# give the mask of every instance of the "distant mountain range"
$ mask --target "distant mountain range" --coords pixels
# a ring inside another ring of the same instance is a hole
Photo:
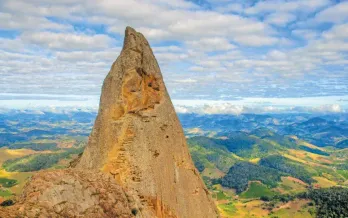
[[[348,130],[348,114],[330,114],[324,115],[302,114],[278,114],[260,115],[256,114],[228,115],[210,115],[188,114],[178,114],[187,136],[193,136],[215,134],[214,136],[225,136],[230,133],[237,131],[254,134],[260,137],[267,137],[268,131],[281,135],[293,135],[319,146],[330,146],[342,148],[347,148]],[[44,112],[38,113],[32,113],[17,111],[12,111],[5,113],[0,113],[0,146],[15,142],[24,141],[34,137],[44,137],[44,135],[68,135],[75,136],[79,135],[88,136],[96,116],[95,112],[74,111],[63,113]],[[79,132],[74,131],[78,128]],[[59,126],[53,124],[60,124]]]
[[[293,135],[322,147],[329,146],[344,148],[347,142],[343,142],[348,138],[348,114],[328,114],[324,115],[306,114],[271,114],[267,115],[247,114],[243,114],[238,116],[232,115],[208,115],[186,114],[179,114],[183,126],[187,131],[188,136],[200,135],[200,132],[215,132],[217,136],[222,136],[235,131],[241,131],[249,134],[259,132],[258,134],[264,134],[269,130],[280,135]],[[189,131],[196,127],[196,133],[192,131]]]

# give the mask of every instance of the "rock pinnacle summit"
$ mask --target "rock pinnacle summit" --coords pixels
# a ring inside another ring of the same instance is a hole
[[[123,49],[105,79],[103,84],[98,114],[86,148],[80,158],[75,160],[68,169],[40,171],[29,180],[25,187],[22,195],[16,200],[16,204],[0,211],[0,217],[89,217],[93,218],[104,217],[175,218],[215,218],[219,216],[215,205],[197,170],[194,165],[189,152],[183,130],[165,86],[159,66],[148,42],[143,35],[132,28],[126,27]]]
[[[191,218],[216,217],[217,213],[214,204],[191,159],[182,127],[179,121],[165,86],[159,66],[148,42],[142,34],[137,32],[132,27],[126,27],[124,45],[119,57],[113,64],[109,73],[104,81],[100,102],[99,112],[86,149],[77,166],[79,168],[97,169],[112,175],[119,184],[139,197],[139,207],[145,208],[145,217],[184,217]],[[154,208],[154,214],[149,209]]]

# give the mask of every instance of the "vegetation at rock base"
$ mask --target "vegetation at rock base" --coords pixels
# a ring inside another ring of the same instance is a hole
[[[11,206],[14,204],[14,201],[10,199],[6,200],[1,203],[0,202],[0,206],[4,207]]]
[[[8,188],[13,186],[19,183],[17,182],[19,181],[12,179],[4,178],[0,178],[0,188],[1,186],[7,188]]]

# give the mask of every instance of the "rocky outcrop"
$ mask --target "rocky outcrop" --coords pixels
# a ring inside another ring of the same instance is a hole
[[[77,167],[85,169],[98,169],[113,176],[118,183],[139,198],[137,200],[143,217],[184,217],[191,218],[218,217],[215,206],[192,161],[190,156],[183,131],[163,81],[162,74],[148,42],[142,34],[129,27],[126,28],[124,46],[120,55],[114,63],[104,82],[101,95],[99,112],[86,149]]]
[[[87,146],[82,156],[70,165],[76,169],[40,172],[29,182],[22,197],[16,205],[10,208],[23,213],[29,217],[34,217],[38,214],[44,214],[44,217],[70,217],[83,215],[83,217],[130,217],[134,216],[145,218],[213,218],[219,216],[213,201],[190,157],[183,130],[177,116],[165,86],[159,66],[145,37],[128,26],[125,33],[124,45],[120,55],[113,64],[109,73],[104,81],[100,102],[99,111]]]
[[[132,217],[136,214],[138,210],[135,206],[132,197],[126,193],[123,188],[116,184],[113,178],[102,172],[90,170],[91,171],[72,169],[67,169],[63,170],[43,171],[34,175],[27,184],[22,195],[19,198],[14,206],[8,207],[0,207],[0,218],[35,217],[40,217],[44,218],[51,217],[88,217],[92,218],[117,217],[127,218]]]

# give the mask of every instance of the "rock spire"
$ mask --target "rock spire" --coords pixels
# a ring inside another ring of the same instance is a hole
[[[72,168],[61,170],[50,170],[39,172],[26,185],[22,196],[17,199],[17,203],[0,211],[0,217],[110,217],[169,218],[212,218],[219,217],[218,212],[211,197],[191,159],[182,127],[179,121],[165,86],[160,69],[148,42],[142,34],[127,26],[123,48],[104,81],[100,102],[99,111],[88,144],[80,158],[72,162]]]
[[[127,26],[125,33],[124,45],[119,57],[113,64],[109,73],[104,81],[100,102],[99,112],[86,149],[77,167],[86,169],[98,169],[113,176],[118,183],[139,197],[139,207],[144,208],[144,217],[169,217],[206,218],[218,217],[215,206],[191,159],[182,127],[179,121],[165,86],[159,66],[148,42],[142,34]]]

